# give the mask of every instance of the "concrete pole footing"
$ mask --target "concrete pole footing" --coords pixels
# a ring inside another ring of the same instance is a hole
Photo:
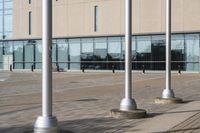
[[[142,109],[137,109],[128,111],[124,111],[117,109],[112,109],[110,112],[111,117],[117,118],[130,119],[134,119],[145,118],[147,115],[146,111]]]
[[[175,97],[173,98],[161,98],[159,97],[154,100],[156,104],[174,104],[183,103],[183,100],[180,98]]]

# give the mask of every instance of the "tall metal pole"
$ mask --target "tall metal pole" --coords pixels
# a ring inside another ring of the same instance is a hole
[[[43,20],[42,24],[43,28],[42,40],[43,48],[43,56],[42,75],[42,116],[39,116],[37,120],[36,120],[34,132],[37,133],[57,133],[58,131],[57,125],[57,121],[56,117],[52,116],[52,64],[51,60],[52,60],[51,54],[52,44],[52,0],[43,0],[42,7],[43,7],[42,12],[43,10],[43,16],[42,20]]]
[[[125,3],[125,18],[126,22],[125,33],[125,52],[126,50],[125,57],[125,97],[126,98],[122,99],[120,106],[120,110],[129,111],[129,110],[133,110],[137,108],[135,101],[132,97],[132,0],[126,0]]]
[[[162,98],[174,98],[174,93],[172,89],[171,88],[171,0],[166,0],[166,84],[165,88],[166,87],[163,91],[162,96]]]
[[[43,91],[42,102],[43,106],[42,108],[42,112],[43,116],[52,116],[52,68],[51,57],[52,33],[52,8],[51,10],[52,5],[52,1],[50,0],[43,0],[43,37],[42,41],[43,45],[43,61],[42,68],[43,66],[42,84]]]

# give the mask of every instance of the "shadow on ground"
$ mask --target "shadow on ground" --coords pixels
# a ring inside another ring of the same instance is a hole
[[[197,128],[190,128],[184,129],[172,130],[164,132],[162,133],[186,133],[184,132],[193,133],[198,133],[195,131],[199,131],[200,129],[200,127],[195,127]],[[156,133],[160,133],[158,132],[153,132]]]
[[[132,128],[137,125],[141,122],[143,121],[143,119],[135,120],[114,119],[112,118],[107,117],[102,117],[100,118],[94,118],[82,119],[72,120],[61,122],[59,122],[59,126],[61,129],[61,133],[103,133],[105,132],[110,133],[115,132],[120,133],[124,133],[124,131],[126,131],[130,128]],[[17,126],[2,128],[0,128],[0,133],[33,133],[33,125],[26,125],[24,126]]]

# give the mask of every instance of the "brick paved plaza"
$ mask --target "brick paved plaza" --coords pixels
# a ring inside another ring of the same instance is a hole
[[[133,94],[139,108],[145,109],[148,113],[148,117],[144,119],[127,120],[123,119],[114,119],[109,116],[110,109],[119,108],[120,102],[123,97],[124,89],[124,72],[118,72],[114,74],[110,72],[88,72],[84,73],[78,72],[66,72],[64,73],[54,73],[53,76],[54,80],[53,84],[54,92],[54,103],[53,105],[54,113],[59,121],[59,125],[63,132],[69,130],[75,133],[115,133],[148,132],[154,132],[153,127],[166,127],[165,133],[172,133],[191,132],[200,133],[200,108],[199,104],[200,98],[200,75],[196,73],[191,74],[187,73],[180,75],[176,73],[172,73],[172,86],[177,97],[181,97],[186,102],[182,104],[162,105],[154,104],[154,99],[159,96],[164,88],[165,79],[165,75],[163,72],[159,73],[152,73],[142,74],[138,72],[133,72]],[[27,133],[32,132],[33,126],[37,116],[41,114],[41,72],[30,73],[32,72],[0,72],[0,133]],[[167,126],[161,125],[164,118]],[[146,126],[149,122],[151,126]]]

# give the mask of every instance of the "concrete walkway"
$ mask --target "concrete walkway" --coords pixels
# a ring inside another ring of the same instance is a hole
[[[164,73],[151,73],[143,74],[133,72],[133,95],[139,108],[147,110],[148,114],[148,118],[131,120],[119,119],[114,119],[109,116],[110,109],[119,108],[120,102],[124,95],[124,73],[121,72],[113,74],[110,72],[88,72],[84,73],[76,72],[67,72],[65,73],[53,73],[53,79],[54,99],[53,114],[58,118],[60,129],[73,131],[75,133],[129,133],[134,132],[155,133],[162,132],[166,133],[177,132],[199,132],[199,125],[200,95],[200,74],[184,74],[180,75],[176,74],[172,74],[172,86],[177,97],[181,97],[187,103],[172,105],[159,105],[154,103],[154,98],[160,96],[162,91],[164,88],[165,77]],[[17,72],[12,73],[6,72],[0,72],[0,133],[27,133],[32,131],[34,123],[38,115],[41,115],[41,73]]]
[[[184,105],[178,108],[168,111],[161,115],[159,115],[151,119],[150,119],[139,125],[130,129],[125,133],[132,133],[134,130],[134,133],[184,133],[200,133],[200,101],[195,101]]]

